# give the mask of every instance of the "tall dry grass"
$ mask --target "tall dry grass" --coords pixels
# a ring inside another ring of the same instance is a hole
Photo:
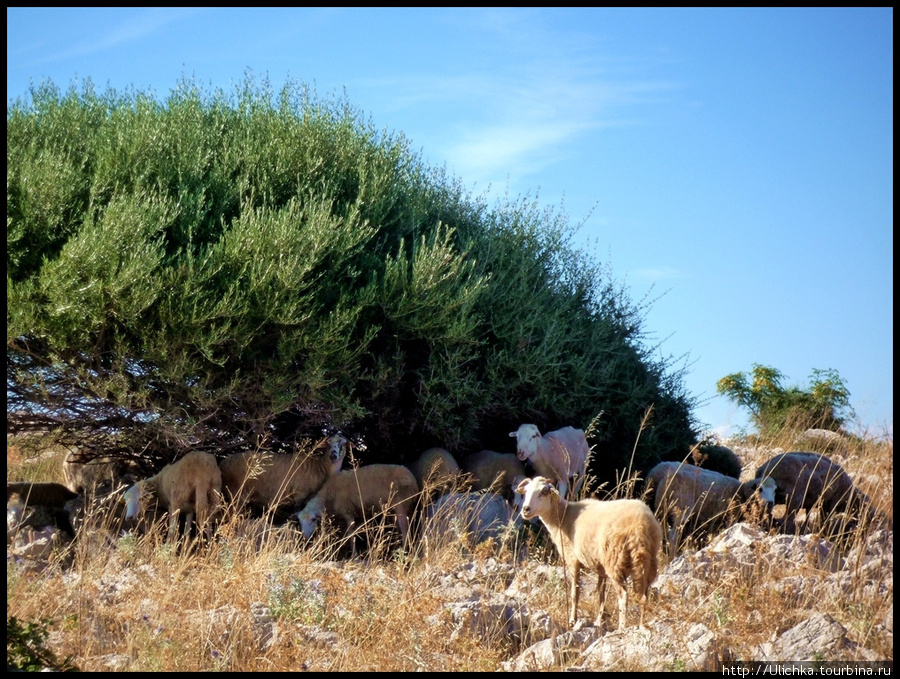
[[[230,512],[224,517],[212,544],[180,546],[163,543],[164,530],[151,530],[143,535],[121,535],[111,515],[96,518],[96,524],[41,571],[7,561],[7,615],[23,620],[50,620],[48,647],[86,671],[292,671],[494,671],[522,650],[524,645],[489,625],[477,634],[452,634],[445,605],[452,587],[465,586],[470,573],[484,591],[502,592],[511,584],[508,564],[515,565],[519,590],[527,589],[530,608],[546,610],[561,625],[566,620],[564,579],[553,548],[540,527],[524,526],[499,540],[476,546],[449,534],[443,543],[430,543],[427,550],[416,542],[408,553],[399,548],[389,522],[378,516],[363,528],[365,545],[356,559],[347,558],[348,546],[324,530],[306,544],[291,525],[277,527]],[[743,646],[765,643],[812,611],[829,613],[848,629],[854,640],[889,660],[893,657],[892,639],[878,625],[892,609],[892,598],[874,594],[860,564],[849,564],[843,598],[822,600],[814,586],[791,592],[776,586],[790,576],[821,577],[821,565],[800,566],[761,558],[753,569],[711,574],[703,590],[690,597],[653,595],[644,622],[656,619],[704,624],[727,640],[739,640]],[[837,459],[892,522],[893,438],[857,440]],[[8,480],[57,480],[63,452],[26,453],[8,442]],[[747,439],[734,444],[749,470],[789,442]],[[842,554],[849,554],[872,534],[874,526],[864,525],[836,536]],[[593,618],[597,611],[590,577],[585,577],[580,616]],[[622,481],[633,491],[635,484],[630,477]],[[671,558],[664,555],[660,568],[664,570]]]

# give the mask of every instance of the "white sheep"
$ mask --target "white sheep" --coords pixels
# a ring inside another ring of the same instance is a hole
[[[451,453],[446,448],[434,447],[425,451],[414,461],[408,465],[419,487],[423,490],[429,489],[435,494],[445,493],[452,489],[458,482],[462,472],[458,463]]]
[[[336,434],[326,439],[324,452],[318,447],[310,452],[302,450],[291,454],[283,454],[264,451],[235,453],[222,460],[220,464],[223,486],[228,496],[240,505],[249,504],[263,510],[285,506],[297,507],[318,491],[330,476],[340,471],[349,447],[349,441],[342,434]]]
[[[190,451],[177,461],[164,467],[154,476],[134,484],[124,495],[126,506],[126,520],[134,520],[142,510],[145,498],[154,492],[158,503],[168,511],[169,521],[167,541],[171,542],[177,538],[178,532],[179,514],[185,513],[185,532],[189,531],[195,516],[199,532],[209,539],[212,529],[211,523],[222,502],[222,477],[215,455],[200,451]]]
[[[742,483],[736,478],[686,463],[667,461],[658,464],[649,471],[645,485],[651,504],[658,517],[668,526],[670,546],[675,549],[681,537],[691,533],[705,535],[744,519],[760,521],[770,518],[775,498],[775,483],[770,480],[761,481],[756,479]]]
[[[449,540],[461,541],[475,545],[490,539],[502,539],[509,527],[515,525],[519,519],[516,509],[500,495],[492,492],[453,492],[443,495],[427,507],[423,533],[425,544],[432,550],[447,544]]]
[[[868,518],[876,517],[869,498],[854,486],[852,479],[841,466],[824,455],[813,452],[789,452],[777,455],[767,461],[756,470],[755,477],[773,482],[777,489],[775,501],[786,505],[785,529],[792,532],[797,514],[802,509],[808,511],[819,506],[825,518],[839,511],[864,512]]]
[[[517,439],[517,453],[519,460],[530,461],[537,473],[558,482],[560,495],[565,498],[576,498],[585,480],[587,462],[590,454],[584,431],[570,426],[541,435],[537,426],[533,424],[523,424],[514,432],[510,432],[509,436]]]
[[[357,523],[365,524],[377,514],[389,513],[394,516],[405,548],[409,546],[409,520],[412,509],[420,490],[412,473],[403,465],[383,464],[374,464],[346,470],[331,476],[304,508],[294,515],[307,539],[311,537],[324,514],[337,518],[345,526],[344,537],[352,536]],[[356,548],[354,539],[352,547],[355,557]]]
[[[526,478],[525,467],[515,454],[509,453],[502,453],[490,450],[483,450],[465,457],[462,462],[462,469],[471,476],[471,487],[473,491],[489,490],[502,494],[508,501],[518,497],[514,492],[519,483]]]
[[[523,496],[522,517],[527,520],[537,516],[546,527],[559,553],[571,581],[569,600],[569,626],[575,625],[580,588],[580,573],[582,566],[597,571],[597,591],[599,610],[595,625],[602,625],[605,580],[609,577],[617,593],[620,630],[625,627],[628,602],[627,580],[630,575],[637,594],[646,605],[650,586],[658,574],[658,562],[662,539],[662,530],[651,509],[640,500],[628,499],[605,501],[590,499],[567,501],[547,478],[538,476],[521,482],[516,491]],[[644,605],[640,612],[640,624],[643,625]]]

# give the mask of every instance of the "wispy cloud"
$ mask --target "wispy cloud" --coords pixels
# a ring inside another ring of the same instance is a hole
[[[81,41],[63,50],[49,55],[37,61],[36,63],[50,63],[96,53],[115,48],[127,43],[145,38],[172,23],[206,10],[199,8],[150,8],[139,12],[134,16],[117,24],[102,34]]]
[[[395,97],[388,107],[392,114],[429,107],[434,113],[416,118],[442,122],[425,129],[407,131],[436,157],[446,161],[449,168],[467,184],[515,184],[579,151],[576,145],[598,130],[613,126],[644,124],[651,106],[671,96],[678,85],[649,77],[649,67],[627,60],[612,60],[598,44],[573,42],[571,34],[556,35],[544,29],[538,13],[532,23],[503,21],[504,12],[481,15],[480,29],[490,36],[478,43],[475,51],[491,44],[490,52],[453,65],[454,74],[432,73],[379,82]],[[497,18],[496,29],[491,32],[491,24],[484,17]],[[377,87],[371,80],[364,86]]]
[[[687,277],[687,273],[671,267],[660,267],[658,268],[645,268],[636,270],[632,272],[633,276],[638,279],[651,281],[668,280]]]

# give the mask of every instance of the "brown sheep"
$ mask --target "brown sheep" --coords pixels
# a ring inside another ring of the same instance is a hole
[[[108,456],[101,456],[90,459],[84,459],[79,452],[69,451],[64,458],[62,466],[66,486],[75,493],[89,493],[93,491],[99,486],[108,486],[110,491],[121,481],[130,477],[136,471],[136,467],[130,460]]]
[[[813,452],[789,452],[777,455],[767,461],[757,469],[755,475],[757,479],[771,479],[776,485],[776,504],[786,504],[784,528],[790,532],[794,530],[797,516],[801,509],[808,511],[820,506],[823,520],[837,512],[864,512],[871,519],[875,516],[870,499],[854,486],[852,479],[841,466],[824,455]]]
[[[412,473],[403,465],[373,464],[340,472],[329,478],[318,492],[296,516],[305,537],[310,539],[324,513],[336,517],[345,527],[344,535],[349,538],[358,522],[364,523],[378,513],[387,512],[394,514],[404,548],[409,546],[409,517],[420,490]],[[357,550],[353,541],[353,556]]]
[[[340,471],[349,447],[348,440],[340,433],[326,439],[324,453],[319,449],[288,454],[279,454],[265,451],[236,453],[225,458],[220,464],[224,489],[229,497],[240,505],[249,504],[261,510],[274,509],[285,506],[296,507],[316,493],[330,476]]]
[[[135,520],[142,509],[143,500],[150,493],[155,493],[158,503],[166,509],[169,515],[168,542],[174,541],[178,534],[179,514],[184,513],[186,517],[185,532],[189,531],[195,516],[199,532],[207,538],[211,537],[211,522],[221,503],[222,476],[214,455],[200,451],[191,451],[177,461],[166,466],[154,476],[136,483],[125,494],[126,520]]]
[[[14,495],[18,495],[26,505],[39,505],[62,509],[67,502],[77,497],[77,493],[62,484],[51,482],[7,482],[7,501]]]
[[[708,443],[700,443],[691,448],[689,459],[691,463],[698,467],[739,479],[742,472],[742,463],[736,453],[731,449],[725,446]]]
[[[685,463],[671,462],[661,462],[648,473],[646,484],[650,498],[649,502],[658,516],[669,528],[669,542],[673,550],[686,534],[695,533],[699,536],[705,536],[721,528],[746,518],[763,521],[770,518],[775,498],[775,485],[773,481],[756,479],[742,483],[736,478]]]

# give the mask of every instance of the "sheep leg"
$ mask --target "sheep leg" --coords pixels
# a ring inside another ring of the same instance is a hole
[[[180,510],[178,509],[169,512],[169,522],[167,538],[167,542],[173,542],[178,537],[178,527]]]
[[[605,571],[602,567],[598,569],[597,585],[596,587],[597,591],[598,611],[594,624],[598,627],[602,627],[603,623],[605,599],[606,575]]]
[[[196,497],[196,512],[197,534],[198,539],[202,536],[205,540],[209,540],[212,536],[211,515],[214,502],[213,489],[198,489]]]
[[[579,584],[580,580],[580,571],[581,565],[576,559],[568,571],[571,579],[570,596],[570,602],[571,606],[569,614],[569,627],[574,626],[577,618],[577,614],[580,590]]]
[[[356,546],[355,524],[355,520],[346,520],[345,516],[346,524],[346,529],[344,533],[344,539],[350,541],[351,547],[351,558],[355,558],[357,553]]]
[[[396,513],[396,521],[402,538],[402,542],[404,549],[408,549],[409,524],[409,520],[404,511],[401,510]]]
[[[628,591],[627,586],[622,583],[614,582],[614,584],[617,590],[619,613],[618,629],[624,629],[626,626],[626,622],[628,603]]]

